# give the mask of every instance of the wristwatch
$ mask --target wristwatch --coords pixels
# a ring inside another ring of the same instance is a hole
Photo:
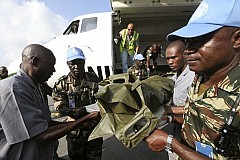
[[[167,142],[165,148],[165,149],[168,153],[172,153],[172,142],[173,136],[169,134],[167,138]]]

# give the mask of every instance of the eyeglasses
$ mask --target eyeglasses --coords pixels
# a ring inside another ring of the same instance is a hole
[[[135,29],[128,29],[129,31],[133,31]]]

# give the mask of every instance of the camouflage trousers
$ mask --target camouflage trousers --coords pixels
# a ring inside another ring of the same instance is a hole
[[[69,158],[72,160],[101,160],[102,152],[102,150],[103,138],[99,138],[89,141],[87,141],[87,137],[80,133],[79,135],[69,133],[66,138],[67,139],[68,151]]]

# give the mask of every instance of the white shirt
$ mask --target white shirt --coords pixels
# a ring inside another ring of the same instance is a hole
[[[187,65],[183,72],[177,77],[177,74],[176,74],[171,78],[175,81],[174,90],[173,99],[173,103],[178,106],[184,106],[187,98],[188,89],[192,83],[193,80],[195,76],[195,72],[191,71],[190,70],[188,65]]]

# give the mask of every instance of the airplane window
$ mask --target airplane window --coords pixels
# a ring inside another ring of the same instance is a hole
[[[63,34],[66,35],[73,34],[77,34],[79,26],[79,20],[75,20],[77,21],[73,21],[65,31]]]
[[[90,18],[86,18],[82,20],[81,33],[84,32],[86,32],[97,28],[97,17],[94,17]]]

